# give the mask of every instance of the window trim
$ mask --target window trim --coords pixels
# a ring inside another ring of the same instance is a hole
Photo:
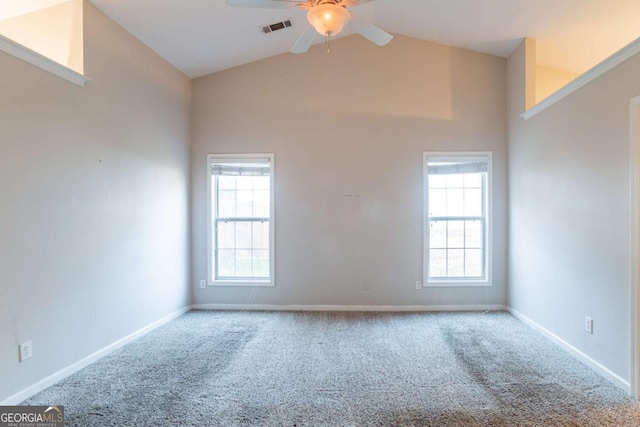
[[[435,152],[423,152],[423,215],[422,219],[423,225],[423,288],[448,287],[488,287],[492,286],[493,270],[493,153],[488,151]],[[486,185],[486,213],[485,260],[486,278],[480,279],[457,278],[430,280],[429,275],[430,249],[429,210],[428,163],[429,159],[435,157],[441,158],[444,157],[461,158],[468,157],[479,157],[482,156],[487,157],[488,161]]]
[[[244,154],[207,154],[207,215],[206,219],[207,223],[207,286],[225,287],[275,287],[275,188],[274,184],[275,180],[275,166],[274,153],[256,153]],[[269,260],[270,276],[269,280],[259,279],[242,278],[237,280],[231,279],[214,280],[214,269],[212,257],[213,253],[213,239],[212,228],[214,220],[213,215],[212,184],[212,162],[221,159],[228,161],[233,160],[244,161],[254,159],[269,159],[270,169],[270,204],[269,237]]]

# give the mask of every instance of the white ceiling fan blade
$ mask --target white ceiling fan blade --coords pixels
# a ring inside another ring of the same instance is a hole
[[[354,30],[357,33],[379,46],[383,46],[389,43],[393,39],[392,35],[384,31],[378,27],[366,21],[356,20],[352,20],[349,25],[350,29]]]
[[[374,0],[343,0],[338,3],[341,6],[350,7],[354,7],[363,4],[373,1]]]
[[[229,6],[236,7],[259,8],[289,9],[306,9],[309,7],[309,3],[305,0],[226,0],[226,2]]]
[[[298,54],[307,52],[316,38],[318,34],[313,26],[309,25],[305,30],[300,36],[292,48],[290,52]]]

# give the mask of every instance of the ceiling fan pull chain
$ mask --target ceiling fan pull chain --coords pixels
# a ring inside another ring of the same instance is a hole
[[[327,52],[328,55],[331,54],[331,34],[329,31],[326,36]]]

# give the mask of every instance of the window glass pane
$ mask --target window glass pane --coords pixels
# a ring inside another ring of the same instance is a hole
[[[446,188],[447,181],[446,179],[446,175],[445,175],[432,174],[428,176],[428,180],[429,188],[442,188],[442,189]]]
[[[253,212],[252,216],[255,217],[268,218],[270,215],[270,190],[253,190]]]
[[[253,277],[261,277],[265,278],[270,276],[269,271],[269,254],[268,250],[253,250]]]
[[[464,248],[464,221],[447,221],[447,248]]]
[[[218,183],[219,189],[224,190],[234,190],[235,188],[235,177],[231,176],[218,176]]]
[[[252,247],[255,249],[269,249],[269,222],[253,222],[252,225],[253,230],[252,237],[253,243]]]
[[[460,155],[434,154],[429,156],[427,173],[428,197],[426,202],[428,207],[427,218],[429,229],[428,241],[429,247],[429,277],[438,278],[462,279],[466,277],[475,279],[485,277],[486,250],[485,245],[487,220],[486,199],[490,190],[486,186],[489,178],[487,170],[490,166],[490,157],[460,153]]]
[[[238,190],[237,193],[236,216],[242,218],[253,217],[253,190]]]
[[[441,189],[434,189],[429,191],[429,201],[428,199],[429,216],[434,217],[447,216],[447,207],[446,203],[447,197],[447,190]]]
[[[465,268],[464,259],[464,249],[450,249],[447,253],[447,277],[464,277],[464,266]]]
[[[253,178],[253,189],[260,189],[269,190],[270,188],[270,177],[268,176],[258,176]]]
[[[218,213],[219,217],[224,218],[234,217],[236,214],[236,194],[235,190],[219,190],[218,203]]]
[[[465,221],[465,248],[477,248],[479,249],[483,247],[482,222],[478,220],[476,221]]]
[[[236,250],[236,277],[252,277],[252,250]]]
[[[228,250],[218,250],[218,277],[235,277],[235,250]]]
[[[450,188],[462,188],[464,184],[463,175],[461,174],[448,174],[450,175],[446,175],[447,179],[447,187]]]
[[[446,250],[435,249],[430,251],[429,276],[434,277],[446,277],[446,270],[447,266],[446,259]]]
[[[434,249],[441,248],[446,248],[447,240],[447,235],[446,237],[447,229],[447,221],[430,221],[430,248]]]
[[[246,160],[232,158],[218,161],[212,160],[211,192],[211,219],[213,226],[211,247],[214,280],[237,279],[241,280],[254,278],[264,279],[270,277],[271,239],[271,176],[257,175],[272,172],[268,162],[251,158]],[[263,218],[266,220],[252,220]]]
[[[252,245],[252,222],[236,222],[236,249],[251,249]]]
[[[465,275],[468,277],[482,277],[482,249],[470,249],[465,251]]]
[[[482,184],[482,175],[479,173],[474,173],[470,174],[465,174],[463,175],[464,183],[464,187],[467,188],[481,188]]]
[[[236,222],[219,222],[217,235],[218,239],[217,243],[217,247],[221,249],[235,249],[236,245],[235,243],[236,229]]]
[[[464,216],[482,216],[482,189],[464,189]]]
[[[253,177],[251,176],[238,176],[234,179],[236,179],[236,183],[237,189],[242,190],[249,190],[253,188]]]
[[[464,191],[461,189],[447,189],[447,205],[446,216],[464,216]]]

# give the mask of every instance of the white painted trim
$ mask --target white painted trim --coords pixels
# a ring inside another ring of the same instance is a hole
[[[354,305],[269,305],[247,304],[196,304],[191,307],[195,310],[239,311],[311,311],[315,312],[319,311],[332,312],[468,312],[491,311],[506,311],[507,307],[503,305],[454,305],[432,306],[376,306]]]
[[[451,281],[423,282],[422,287],[423,289],[428,288],[440,288],[445,287],[449,288],[462,287],[490,287],[493,285],[488,280],[480,281],[466,281],[462,280],[458,281],[454,280]]]
[[[526,121],[551,106],[612,69],[640,52],[640,38],[639,38],[581,75],[574,80],[551,95],[525,112],[521,115]]]
[[[639,299],[640,291],[638,272],[639,268],[639,250],[638,245],[640,234],[640,197],[637,193],[640,189],[640,146],[640,125],[639,121],[640,107],[640,95],[630,100],[630,165],[630,182],[629,189],[630,223],[629,242],[630,254],[629,265],[630,295],[630,316],[631,320],[630,331],[630,387],[631,395],[636,399],[640,398],[640,355],[640,341],[638,337],[640,330],[640,303]]]
[[[0,406],[16,405],[45,389],[53,385],[75,373],[129,343],[145,335],[155,329],[173,320],[183,314],[191,310],[191,306],[187,306],[154,322],[123,338],[105,347],[61,370],[53,374],[0,402]]]
[[[273,281],[245,281],[247,280],[233,281],[224,280],[220,281],[212,281],[208,283],[208,287],[261,287],[263,288],[274,287],[275,285]]]
[[[79,86],[83,87],[90,79],[83,75],[24,46],[4,36],[0,35],[0,51],[4,52],[40,68],[41,69],[64,79]]]
[[[630,392],[630,383],[625,380],[598,362],[553,333],[526,316],[514,309],[509,307],[508,311],[516,317],[528,325],[548,338],[581,362],[585,364],[599,374],[604,377],[623,390],[628,393]]]
[[[422,270],[423,288],[462,287],[491,287],[493,283],[493,176],[493,151],[431,152],[423,152],[423,178],[422,182],[423,188],[423,251]],[[486,278],[483,280],[475,280],[455,279],[449,280],[429,281],[429,258],[430,246],[429,213],[428,162],[430,157],[487,157],[488,161],[486,197],[486,215],[485,260]]]
[[[207,157],[207,252],[207,282],[208,286],[219,287],[275,287],[275,282],[275,215],[275,153],[229,153],[227,154],[208,154]],[[270,277],[268,281],[260,280],[253,281],[249,280],[240,280],[236,281],[222,280],[213,280],[212,251],[212,209],[213,205],[211,184],[212,170],[212,163],[215,159],[232,160],[244,160],[259,159],[268,157],[270,165],[270,191],[269,250]]]

